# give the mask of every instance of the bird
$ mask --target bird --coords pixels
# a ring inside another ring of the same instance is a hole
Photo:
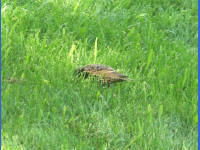
[[[100,81],[100,82],[104,84],[108,84],[109,87],[110,85],[110,84],[118,82],[129,81],[133,79],[128,78],[128,76],[121,74],[115,71],[112,67],[103,65],[104,64],[88,64],[88,65],[78,68],[75,70],[74,74],[78,76],[78,77],[82,76],[85,79],[91,76],[97,77]]]

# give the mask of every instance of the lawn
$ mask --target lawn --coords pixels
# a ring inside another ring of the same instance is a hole
[[[198,91],[198,62],[198,34],[197,30],[198,24],[198,0],[192,0],[142,0],[83,0],[2,0],[1,6],[1,132],[2,150],[129,150],[196,150],[198,138],[198,117],[197,113]],[[88,64],[104,64],[112,67],[119,72],[129,76],[133,81],[113,84],[109,87],[101,86],[98,82],[91,79],[77,79],[73,74],[76,68]]]

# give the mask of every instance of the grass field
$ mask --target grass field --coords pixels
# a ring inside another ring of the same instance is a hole
[[[1,130],[2,150],[129,150],[197,150],[198,133],[197,126],[198,121],[197,108],[198,97],[197,93],[198,77],[197,69],[198,19],[198,0],[165,0],[161,1],[157,0],[83,0],[2,0],[1,7],[1,82]],[[91,80],[77,80],[73,75],[75,68],[91,63],[104,64],[110,66],[133,79],[135,81],[114,84],[108,89]]]

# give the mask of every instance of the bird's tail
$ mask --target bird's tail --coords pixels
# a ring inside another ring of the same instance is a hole
[[[134,81],[134,79],[126,78],[127,81]]]

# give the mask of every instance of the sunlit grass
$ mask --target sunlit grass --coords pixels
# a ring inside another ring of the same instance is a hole
[[[1,89],[2,95],[1,107],[2,123],[2,149],[8,150],[19,149],[35,150],[58,149],[78,149],[82,150],[95,149],[107,149],[162,150],[197,149],[197,125],[198,121],[197,110],[197,87],[198,83],[197,74],[197,0],[189,1],[175,2],[167,0],[161,1],[131,1],[127,0],[115,1],[90,0],[82,1],[77,0],[71,1],[62,0],[58,1],[49,0],[45,1],[15,1],[3,0],[1,7],[2,18],[1,41],[1,75],[2,85]],[[91,63],[104,64],[112,67],[119,72],[129,76],[134,81],[114,84],[109,88],[105,86],[101,86],[97,81],[77,79],[72,75],[76,68]]]

